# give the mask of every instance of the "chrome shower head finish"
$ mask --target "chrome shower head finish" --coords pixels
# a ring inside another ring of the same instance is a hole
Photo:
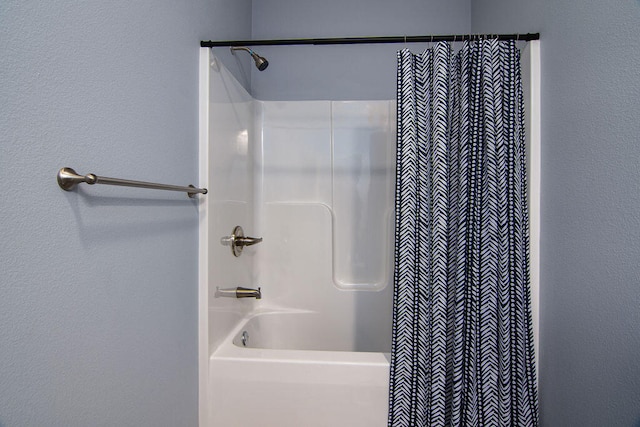
[[[260,56],[254,52],[254,51],[247,47],[230,47],[232,54],[237,50],[242,50],[246,51],[251,55],[254,60],[255,64],[259,71],[263,71],[264,70],[268,67],[269,63],[264,57]]]

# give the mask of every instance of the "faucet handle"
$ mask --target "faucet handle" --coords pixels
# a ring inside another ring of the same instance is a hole
[[[263,238],[245,237],[236,237],[235,242],[236,245],[245,246],[250,246],[262,242]]]
[[[263,238],[245,237],[243,230],[241,226],[236,226],[233,230],[231,235],[229,236],[222,237],[220,241],[222,245],[231,247],[232,252],[234,256],[239,257],[241,254],[244,246],[250,246],[262,242]]]

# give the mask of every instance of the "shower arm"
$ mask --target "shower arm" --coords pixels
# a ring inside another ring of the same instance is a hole
[[[234,47],[230,47],[230,49],[232,52],[232,53],[238,50],[242,50],[246,51],[250,54],[254,54],[253,50],[248,47],[242,46],[232,46]]]

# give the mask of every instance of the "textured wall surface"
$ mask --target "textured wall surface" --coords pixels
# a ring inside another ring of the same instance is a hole
[[[583,2],[567,0],[531,2],[527,1],[473,0],[472,5],[473,32],[541,32],[542,89],[542,202],[540,396],[543,426],[640,426],[640,198],[640,119],[640,46],[636,33],[640,23],[640,1],[607,2],[594,0]]]
[[[195,1],[88,1],[56,0],[45,2],[4,0],[0,6],[0,179],[3,184],[0,210],[0,426],[188,426],[197,424],[197,204],[180,193],[84,185],[69,193],[58,188],[54,176],[61,166],[70,166],[82,173],[182,184],[196,183],[198,135],[198,43],[200,39],[250,37],[250,2]]]
[[[470,28],[470,0],[402,0],[398,1],[376,0],[328,0],[318,1],[274,0],[253,1],[252,33],[255,39],[375,36],[456,33],[467,33]],[[396,81],[396,51],[403,45],[351,45],[347,46],[298,46],[262,47],[255,49],[270,61],[269,67],[263,72],[251,67],[253,96],[260,100],[356,100],[395,99]],[[420,49],[420,45],[408,45],[413,49]]]

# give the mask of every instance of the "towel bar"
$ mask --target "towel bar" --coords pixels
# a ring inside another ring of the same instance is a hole
[[[180,186],[161,184],[141,181],[137,181],[98,176],[94,174],[88,174],[84,176],[77,174],[72,168],[64,167],[59,170],[57,177],[57,181],[59,185],[63,190],[68,191],[72,190],[78,183],[86,183],[91,185],[96,184],[101,184],[132,187],[146,188],[162,190],[186,192],[191,199],[197,194],[207,194],[208,190],[205,188],[197,188],[192,185],[186,186]]]

